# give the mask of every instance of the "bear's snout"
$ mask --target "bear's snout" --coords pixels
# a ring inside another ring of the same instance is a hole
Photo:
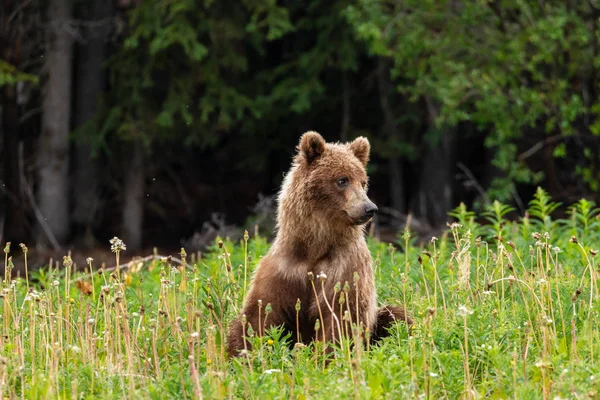
[[[365,204],[364,209],[364,211],[365,215],[369,218],[373,217],[378,211],[378,207],[371,201],[370,200]]]
[[[353,212],[348,213],[353,220],[353,224],[360,225],[366,223],[378,212],[378,208],[369,198],[364,198],[364,200],[355,207]]]

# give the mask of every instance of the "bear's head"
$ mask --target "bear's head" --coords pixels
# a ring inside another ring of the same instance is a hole
[[[370,145],[368,139],[360,137],[349,143],[326,143],[321,135],[312,131],[303,134],[297,147],[297,153],[294,160],[294,167],[291,172],[295,175],[294,179],[294,190],[302,192],[303,207],[315,215],[326,219],[340,228],[365,224],[373,217],[378,210],[377,206],[367,197],[368,178],[365,169],[369,161]]]

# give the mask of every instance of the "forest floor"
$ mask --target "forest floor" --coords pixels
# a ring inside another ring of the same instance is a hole
[[[91,257],[94,261],[93,264],[97,269],[103,265],[107,267],[115,267],[115,261],[114,253],[110,249],[110,243],[107,241],[105,246],[87,247],[79,246],[75,244],[64,246],[64,249],[57,250],[48,248],[42,249],[38,249],[34,247],[28,249],[27,260],[28,266],[30,270],[35,270],[39,268],[46,267],[52,262],[54,267],[62,265],[64,256],[69,255],[72,259],[75,270],[89,269],[86,260]],[[170,246],[164,246],[148,247],[148,246],[134,251],[128,250],[122,252],[120,262],[124,264],[128,263],[133,260],[144,258],[154,255],[166,257],[170,255],[174,256],[180,253],[181,247],[177,248]],[[13,251],[11,252],[12,262],[14,266],[12,271],[14,277],[24,276],[25,268],[25,258],[16,243],[12,243]],[[382,242],[390,243],[397,241],[397,229],[387,226],[377,228],[375,237]],[[4,265],[0,265],[0,274],[4,275]]]

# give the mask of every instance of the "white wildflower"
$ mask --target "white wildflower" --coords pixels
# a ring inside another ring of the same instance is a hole
[[[265,374],[271,374],[281,372],[281,370],[279,369],[269,369],[262,372]]]
[[[115,253],[126,250],[126,246],[124,242],[120,239],[117,237],[115,237],[109,241],[111,245],[111,251]]]
[[[473,311],[469,310],[466,306],[462,305],[460,305],[458,309],[458,315],[462,317],[467,317],[465,316],[473,314]]]
[[[75,353],[80,353],[81,351],[81,349],[77,346],[75,345],[73,345],[68,348]]]
[[[455,222],[450,225],[450,229],[453,230],[462,228],[462,225],[456,222]]]

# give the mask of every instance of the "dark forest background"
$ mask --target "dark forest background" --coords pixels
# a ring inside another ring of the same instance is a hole
[[[30,248],[52,251],[108,247],[108,239],[116,235],[124,239],[130,253],[153,247],[202,249],[217,233],[234,235],[258,223],[265,234],[272,230],[273,200],[301,133],[315,129],[331,142],[366,135],[372,143],[370,196],[382,209],[375,228],[392,239],[408,218],[414,231],[429,236],[445,225],[448,212],[462,202],[478,210],[497,199],[523,211],[537,185],[541,185],[558,201],[569,203],[582,197],[597,198],[600,168],[599,26],[600,3],[596,1],[326,0],[0,0],[0,242],[27,243]]]

